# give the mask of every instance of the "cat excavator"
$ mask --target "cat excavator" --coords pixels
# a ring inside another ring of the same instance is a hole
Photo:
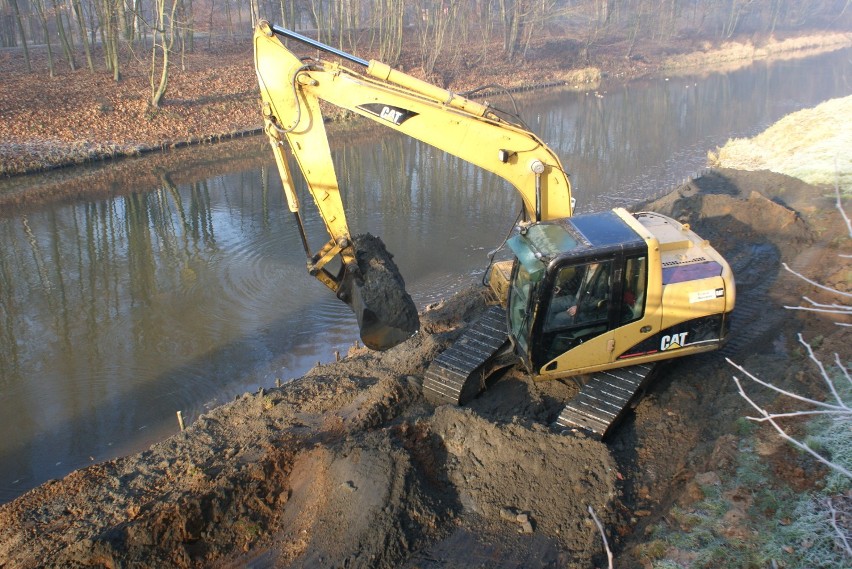
[[[524,211],[506,242],[514,258],[492,264],[486,280],[494,303],[430,364],[423,381],[424,396],[436,403],[465,404],[483,390],[488,376],[499,367],[519,362],[535,380],[582,378],[582,389],[561,411],[555,425],[603,438],[647,383],[658,361],[719,349],[727,339],[735,297],[734,277],[728,264],[714,248],[685,224],[653,212],[630,213],[623,208],[575,216],[570,179],[552,149],[510,114],[439,87],[374,60],[367,61],[287,29],[261,21],[254,33],[254,62],[260,89],[264,131],[272,147],[288,204],[300,228],[309,271],[354,310],[364,345],[377,350],[390,349],[418,331],[417,313],[392,260],[379,239],[350,235],[323,117],[323,106],[329,103],[460,157],[506,180],[520,195]],[[300,206],[286,152],[294,157],[331,238],[317,253],[310,250],[300,216]],[[283,41],[312,48],[315,57],[298,57]]]

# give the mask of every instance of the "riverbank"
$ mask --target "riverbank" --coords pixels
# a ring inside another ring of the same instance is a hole
[[[150,109],[147,103],[150,92],[148,63],[129,60],[120,84],[103,72],[60,70],[54,79],[25,71],[21,60],[8,51],[0,53],[4,73],[0,80],[0,118],[5,126],[0,137],[0,176],[14,176],[78,164],[171,149],[192,144],[202,144],[258,132],[262,124],[249,37],[240,42],[223,43],[186,56],[183,71],[176,66],[171,70],[169,92],[161,109]],[[792,38],[767,38],[759,42],[751,37],[719,44],[694,40],[673,41],[665,46],[650,44],[634,46],[632,57],[626,59],[627,43],[621,42],[599,46],[586,53],[576,38],[546,39],[532,45],[526,61],[512,63],[498,58],[485,65],[465,66],[466,57],[455,58],[461,63],[427,79],[459,93],[484,84],[499,83],[512,90],[560,84],[583,90],[595,90],[602,81],[620,81],[674,69],[708,70],[717,65],[729,65],[731,61],[751,63],[755,58],[788,57],[838,49],[852,45],[852,34],[804,32]],[[419,77],[415,53],[404,56],[400,68]],[[34,66],[38,69],[45,54],[33,53]]]
[[[167,566],[370,567],[604,567],[602,543],[588,507],[603,521],[622,567],[688,565],[692,567],[767,566],[802,567],[831,540],[813,528],[808,548],[777,528],[795,526],[793,503],[799,497],[844,496],[826,484],[826,468],[782,443],[768,426],[746,428],[742,417],[751,412],[736,390],[725,356],[782,388],[825,396],[819,375],[795,341],[796,332],[811,340],[823,360],[848,356],[848,333],[829,316],[799,315],[781,307],[798,304],[803,294],[823,303],[833,299],[782,270],[782,263],[829,285],[849,290],[849,242],[830,187],[811,185],[783,174],[718,168],[643,207],[685,220],[731,262],[739,287],[730,343],[723,352],[671,362],[607,444],[553,432],[547,427],[578,388],[571,382],[532,383],[520,369],[512,369],[466,408],[433,407],[421,395],[424,368],[485,308],[485,298],[477,286],[426,308],[418,336],[383,354],[353,347],[342,361],[321,365],[284,387],[249,393],[196,419],[185,431],[138,454],[91,466],[42,485],[0,508],[0,558],[7,567]]]
[[[780,308],[812,288],[781,273],[781,261],[822,280],[835,272],[828,261],[847,248],[835,238],[842,224],[822,190],[779,174],[717,169],[648,206],[686,220],[730,259],[740,286],[732,343],[727,352],[673,362],[607,444],[550,431],[548,426],[577,388],[570,382],[531,383],[521,369],[513,369],[467,408],[433,407],[420,394],[424,368],[486,307],[482,291],[474,287],[424,311],[421,334],[383,354],[355,348],[340,362],[321,365],[284,387],[249,393],[196,419],[185,431],[139,454],[95,465],[42,485],[0,508],[0,557],[8,568],[105,566],[172,567],[228,566],[467,567],[588,567],[602,564],[601,540],[587,509],[591,506],[608,529],[608,538],[624,561],[618,566],[638,566],[677,554],[653,529],[710,495],[714,480],[735,476],[739,418],[748,411],[737,395],[724,354],[785,388],[818,388],[808,362],[792,346],[794,332],[821,338],[822,351],[844,351],[844,332],[825,319],[791,317]],[[825,469],[773,440],[771,429],[757,431],[777,475],[760,492],[794,487],[806,492],[819,487]],[[730,496],[722,511],[743,511],[727,538],[744,555],[738,532],[748,533],[750,515],[764,516],[762,509],[749,510]]]

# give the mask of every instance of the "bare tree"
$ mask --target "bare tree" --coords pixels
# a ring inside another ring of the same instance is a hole
[[[78,28],[81,41],[89,70],[94,73],[94,65],[88,36],[84,21],[83,12],[83,8],[80,0],[71,0],[72,8]]]
[[[32,68],[29,51],[22,18],[17,0],[10,0],[11,5],[14,15],[24,53],[27,70],[31,72]]]
[[[74,51],[71,43],[69,34],[66,33],[63,15],[64,11],[61,8],[57,0],[52,0],[53,11],[55,18],[56,26],[63,52],[71,70],[76,70],[76,64],[74,56]]]
[[[121,26],[119,20],[119,14],[118,5],[121,0],[95,0],[95,9],[98,21],[98,25],[101,35],[101,40],[104,52],[105,63],[108,70],[112,71],[114,80],[119,81],[121,77],[119,52],[120,54],[120,40]]]
[[[417,10],[415,30],[416,29],[422,69],[428,76],[433,73],[436,61],[452,42],[458,15],[459,0],[419,0],[414,4]]]
[[[35,0],[34,5],[38,14],[39,20],[42,25],[42,30],[47,47],[49,75],[52,79],[55,75],[55,69],[53,49],[51,41],[51,35],[49,27],[44,4],[44,0]]]
[[[392,66],[398,63],[402,50],[403,36],[405,25],[405,0],[375,0],[376,5],[373,11],[373,18],[370,24],[372,32],[370,41],[371,45],[378,44],[379,59]]]
[[[156,11],[155,15],[156,19],[153,34],[151,81],[152,94],[150,102],[152,107],[158,108],[167,90],[170,61],[170,56],[175,40],[175,16],[180,0],[171,0],[171,6],[167,7],[167,0],[155,0]],[[155,80],[159,67],[159,81]],[[158,65],[158,50],[160,54]]]

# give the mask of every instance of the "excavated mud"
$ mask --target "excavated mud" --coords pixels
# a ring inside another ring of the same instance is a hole
[[[535,384],[519,369],[511,369],[465,408],[431,406],[421,395],[425,367],[487,306],[482,288],[473,286],[422,312],[420,331],[401,345],[380,353],[354,347],[343,361],[314,367],[307,375],[280,388],[249,393],[196,419],[186,430],[143,453],[89,467],[45,484],[0,507],[0,567],[399,567],[584,568],[606,565],[601,538],[588,509],[600,518],[624,568],[642,565],[630,555],[632,545],[643,540],[646,524],[663,516],[698,474],[719,467],[717,449],[743,411],[722,354],[710,354],[676,361],[669,366],[607,443],[552,431],[548,426],[577,389],[572,381]],[[691,224],[732,262],[738,285],[738,301],[729,356],[781,377],[794,377],[799,363],[777,349],[798,326],[772,314],[802,287],[780,273],[780,262],[825,265],[813,249],[819,241],[814,223],[828,234],[835,229],[824,212],[832,208],[819,190],[782,175],[719,170],[694,181],[646,208],[662,211]]]
[[[381,239],[366,232],[352,238],[357,263],[361,278],[352,287],[353,301],[352,305],[359,323],[361,337],[367,347],[372,349],[383,350],[397,345],[407,339],[419,329],[419,318],[416,306],[405,288],[404,280],[390,254]]]

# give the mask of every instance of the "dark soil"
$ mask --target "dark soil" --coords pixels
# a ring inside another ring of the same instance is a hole
[[[618,556],[616,567],[641,567],[635,547],[646,539],[644,528],[667,515],[671,505],[697,499],[696,481],[723,475],[736,449],[735,421],[747,411],[733,384],[726,356],[782,386],[808,386],[814,372],[793,347],[795,332],[823,336],[825,350],[844,346],[837,326],[820,316],[801,319],[780,307],[815,291],[780,268],[783,261],[819,280],[837,273],[844,226],[823,190],[775,173],[716,170],[646,207],[687,221],[730,260],[738,282],[732,341],[723,352],[676,360],[668,366],[606,444],[579,436],[554,433],[548,425],[577,388],[572,382],[533,383],[520,369],[512,369],[466,407],[431,406],[420,393],[424,369],[486,306],[484,290],[474,286],[421,313],[421,330],[404,343],[381,353],[356,348],[341,362],[323,365],[281,388],[251,393],[198,418],[187,430],[139,454],[95,465],[43,485],[0,508],[0,566],[7,568],[54,567],[495,567],[605,567],[602,542],[588,508],[601,519]],[[806,461],[782,471],[796,485],[820,472]]]
[[[367,347],[376,350],[385,350],[397,345],[407,339],[419,329],[419,319],[416,305],[406,290],[404,280],[390,254],[381,239],[366,232],[352,238],[359,273],[351,284],[350,289],[346,294],[358,320],[361,339]]]

